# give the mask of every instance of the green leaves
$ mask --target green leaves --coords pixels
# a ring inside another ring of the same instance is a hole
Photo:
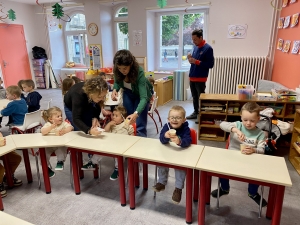
[[[15,10],[14,12],[11,8],[8,12],[8,18],[13,21],[16,20]]]
[[[62,18],[64,15],[63,7],[57,3],[51,7],[54,9],[52,11],[52,15],[56,17],[58,19]]]

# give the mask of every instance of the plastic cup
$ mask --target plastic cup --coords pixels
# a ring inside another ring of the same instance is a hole
[[[175,129],[171,129],[170,128],[169,133],[171,136],[175,136],[176,134],[176,130]]]
[[[243,153],[244,155],[243,150],[248,146],[245,144],[240,144],[240,149],[241,153]]]
[[[4,137],[0,137],[0,146],[4,146],[5,144],[5,142]]]

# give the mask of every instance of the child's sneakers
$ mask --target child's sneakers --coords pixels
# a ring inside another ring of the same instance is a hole
[[[55,176],[55,175],[54,171],[50,168],[48,166],[48,172],[49,178],[51,178]]]
[[[261,196],[257,193],[255,194],[257,195],[250,195],[248,192],[248,196],[252,199],[259,205],[260,205]],[[267,202],[263,197],[262,202],[262,207],[263,207],[267,206]]]
[[[56,170],[63,170],[64,168],[64,162],[62,161],[58,161],[56,166],[55,169]]]
[[[173,193],[172,199],[175,204],[176,204],[180,203],[182,194],[182,189],[176,188],[175,189]]]
[[[4,183],[0,183],[0,194],[2,198],[6,197],[7,195],[7,193],[4,186]]]
[[[82,166],[81,170],[95,170],[96,166],[97,165],[93,164],[90,160],[89,162]]]
[[[110,177],[110,180],[114,180],[118,179],[118,168],[115,168],[113,172]]]
[[[165,189],[165,185],[160,183],[155,183],[157,184],[153,186],[152,189],[156,192],[164,191]]]
[[[23,185],[22,184],[22,180],[20,180],[13,176],[15,175],[13,174],[12,173],[13,183],[15,187]],[[3,184],[7,186],[7,179],[5,175],[3,177]]]
[[[228,195],[229,193],[229,191],[227,191],[223,190],[220,186],[220,190],[219,197],[220,197],[224,195]],[[211,192],[211,196],[215,198],[217,198],[218,190],[219,189],[215,189],[215,190]]]

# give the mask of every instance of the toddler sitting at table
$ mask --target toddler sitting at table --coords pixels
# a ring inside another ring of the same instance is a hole
[[[132,125],[129,125],[129,121],[124,120],[127,116],[127,112],[124,106],[118,106],[113,110],[112,119],[104,128],[105,132],[117,133],[118,134],[130,135],[134,136],[134,129]],[[82,167],[82,170],[95,170],[96,166],[96,165],[102,158],[100,155],[94,154],[89,162]],[[116,158],[115,159],[115,168],[111,176],[110,175],[110,180],[116,180],[118,177],[118,162]]]
[[[47,110],[43,110],[42,116],[46,123],[45,124],[41,129],[42,136],[43,135],[52,134],[54,135],[61,136],[72,131],[73,130],[73,126],[67,122],[63,121],[62,112],[58,107],[52,107]],[[55,176],[55,174],[53,170],[49,167],[50,165],[50,156],[54,151],[57,157],[57,164],[55,168],[55,170],[63,170],[64,164],[64,162],[66,158],[67,152],[67,148],[65,147],[48,147],[50,148],[45,148],[47,160],[48,162],[48,169],[49,177],[51,178]]]
[[[221,122],[220,127],[223,131],[230,132],[230,141],[228,149],[233,150],[237,150],[244,154],[249,155],[254,154],[252,153],[264,154],[265,140],[265,135],[263,131],[255,126],[260,121],[260,106],[254,102],[247,102],[241,109],[241,118],[242,122],[239,121],[235,122]],[[257,193],[259,185],[249,183],[248,188],[248,196],[252,199],[259,205],[260,204],[261,196]],[[220,182],[221,184],[219,196],[228,195],[230,190],[229,179],[220,178]],[[217,198],[218,189],[211,192],[212,197]],[[262,199],[262,207],[266,207],[267,203],[265,199]],[[241,143],[244,147],[241,151]]]
[[[160,140],[162,144],[166,144],[170,142],[170,141],[174,143],[183,148],[190,146],[192,139],[190,133],[190,129],[185,117],[186,113],[183,107],[179,106],[173,106],[169,112],[168,119],[169,123],[165,124],[160,134]],[[178,204],[181,200],[182,190],[184,186],[185,176],[186,178],[186,171],[182,170],[175,169],[175,189],[173,193],[172,199],[174,203]],[[165,190],[166,183],[167,185],[169,168],[162,167],[158,166],[158,182],[153,188],[154,192],[159,192]]]

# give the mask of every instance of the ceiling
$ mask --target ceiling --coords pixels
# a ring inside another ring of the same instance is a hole
[[[38,0],[38,3],[41,4],[51,4],[60,3],[62,2],[66,4],[79,3],[83,3],[85,0],[51,0]],[[99,0],[97,1],[101,4],[107,5],[116,4],[124,2],[127,2],[127,0]],[[35,5],[36,4],[36,0],[7,0],[13,2],[18,2],[22,3]]]

